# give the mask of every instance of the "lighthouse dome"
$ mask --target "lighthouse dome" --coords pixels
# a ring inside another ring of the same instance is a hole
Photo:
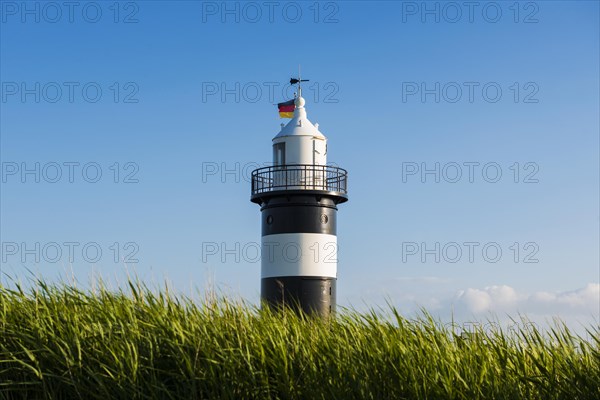
[[[306,110],[304,106],[305,104],[305,99],[300,96],[295,99],[295,106],[294,115],[287,125],[285,125],[273,140],[288,136],[309,136],[317,138],[325,139],[325,136],[319,131],[317,127],[308,120]]]

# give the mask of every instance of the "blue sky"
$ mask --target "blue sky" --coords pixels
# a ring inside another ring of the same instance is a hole
[[[557,315],[569,321],[599,321],[599,11],[598,2],[476,2],[471,11],[461,2],[274,2],[271,9],[263,2],[201,2],[193,1],[81,2],[71,10],[60,3],[2,1],[0,30],[1,130],[1,198],[2,272],[25,280],[30,270],[50,280],[73,274],[84,286],[93,272],[122,281],[127,269],[151,283],[167,279],[180,291],[215,285],[220,291],[258,301],[260,265],[248,252],[260,238],[259,207],[249,202],[248,170],[271,161],[271,141],[281,123],[273,103],[288,99],[284,86],[301,64],[309,117],[329,139],[329,161],[349,170],[349,202],[340,206],[338,227],[339,253],[338,303],[360,308],[385,305],[386,298],[409,314],[422,305],[444,318],[452,312],[468,317],[522,312],[541,319]],[[219,245],[217,255],[202,254],[211,242]],[[436,170],[440,173],[421,176],[421,169]],[[499,248],[502,253],[497,261],[492,253]],[[469,245],[474,249],[472,262],[468,257]],[[103,251],[97,262],[92,252]]]

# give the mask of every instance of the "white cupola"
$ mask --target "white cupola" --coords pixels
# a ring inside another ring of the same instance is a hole
[[[281,130],[273,139],[273,161],[274,165],[326,165],[327,159],[327,138],[318,130],[318,124],[314,125],[308,120],[305,105],[305,101],[300,92],[299,96],[295,100],[295,105],[294,116],[287,125],[283,126]]]

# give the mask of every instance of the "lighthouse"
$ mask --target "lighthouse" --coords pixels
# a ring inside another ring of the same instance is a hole
[[[294,106],[289,123],[282,126],[280,132],[272,139],[273,165],[252,171],[251,201],[260,205],[262,230],[261,247],[261,298],[263,303],[275,308],[288,307],[313,315],[326,317],[335,311],[338,249],[337,236],[337,217],[338,205],[347,201],[347,171],[327,164],[328,145],[326,136],[319,130],[319,125],[309,122],[301,89],[301,80],[292,79],[292,83],[298,83],[298,93],[293,102],[285,103]]]

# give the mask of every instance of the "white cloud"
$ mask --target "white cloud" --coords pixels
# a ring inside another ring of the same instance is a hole
[[[530,294],[524,293],[519,293],[511,287],[506,285],[490,286],[483,289],[471,288],[459,291],[455,298],[454,303],[465,311],[476,314],[488,312],[501,313],[525,313],[544,314],[552,316],[561,314],[576,315],[598,316],[600,312],[600,283],[590,283],[583,288],[566,292],[553,292],[541,291]]]
[[[522,317],[540,327],[551,326],[555,316],[575,332],[585,335],[585,328],[599,325],[600,315],[600,283],[590,283],[583,287],[575,290],[559,292],[544,291],[528,292],[519,291],[509,285],[495,285],[482,288],[473,287],[457,291],[457,281],[438,277],[420,276],[422,277],[400,277],[383,281],[376,281],[369,285],[363,285],[363,290],[353,296],[341,296],[340,304],[363,311],[379,307],[385,311],[388,301],[405,316],[415,316],[420,314],[421,307],[444,322],[452,321],[456,324],[473,324],[475,320],[484,324],[490,319],[499,323],[505,328],[511,327]]]
[[[470,288],[468,289],[459,291],[457,295],[458,304],[466,306],[467,310],[476,313],[485,312],[495,310],[497,311],[509,309],[513,307],[517,304],[519,297],[514,289],[509,286],[503,285],[497,286],[495,285],[484,288],[483,290]]]

